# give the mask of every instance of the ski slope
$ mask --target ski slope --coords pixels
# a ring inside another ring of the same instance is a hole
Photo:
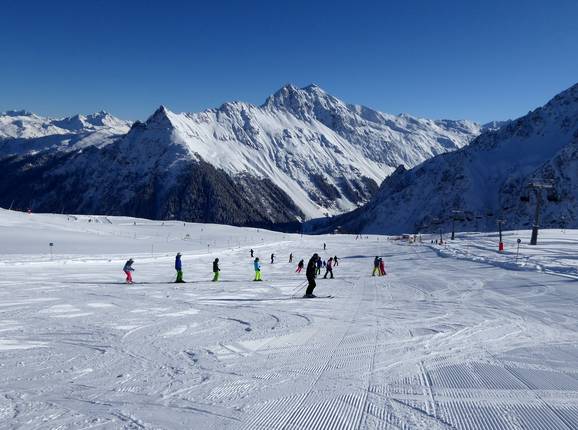
[[[578,284],[567,265],[576,265],[578,231],[547,231],[540,235],[550,243],[529,251],[527,245],[520,254],[548,266],[548,274],[536,268],[500,266],[491,235],[464,234],[448,247],[433,247],[428,237],[415,246],[375,235],[356,241],[354,236],[303,236],[221,226],[108,217],[73,217],[0,211],[0,427],[27,429],[122,429],[572,429],[578,427]],[[305,277],[294,272],[297,261],[314,253],[341,257],[333,280],[318,280],[317,295],[335,295],[334,299],[292,299]],[[173,285],[175,252],[182,251],[186,285]],[[254,283],[249,248],[262,258],[264,283]],[[387,277],[370,277],[374,255],[385,257]],[[133,256],[135,285],[123,285],[122,265]],[[213,258],[220,257],[222,283],[209,283]],[[507,239],[507,249],[517,233],[527,244],[529,232],[517,232]],[[565,256],[558,275],[556,252]],[[275,264],[268,263],[272,251],[279,258]],[[286,263],[290,251],[295,255],[294,264]]]

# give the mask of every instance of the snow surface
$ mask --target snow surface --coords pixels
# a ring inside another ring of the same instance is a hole
[[[31,429],[61,428],[234,429],[415,429],[570,429],[578,427],[578,285],[575,279],[578,231],[541,231],[539,247],[523,245],[520,254],[526,266],[510,270],[499,262],[513,259],[511,245],[518,236],[527,244],[530,232],[507,232],[505,255],[496,255],[493,235],[460,234],[455,242],[442,248],[430,245],[430,238],[413,245],[390,238],[371,236],[356,241],[355,236],[298,236],[253,229],[124,218],[29,214],[2,210],[0,216],[0,427]],[[294,273],[296,262],[315,253],[340,256],[334,280],[318,280],[317,294],[336,296],[332,299],[293,300],[305,276]],[[174,285],[173,259],[175,252],[182,251],[186,284]],[[252,283],[251,246],[262,259],[264,283]],[[135,258],[135,286],[123,285],[122,265],[129,256]],[[369,276],[375,254],[385,257],[387,276],[383,278]],[[209,283],[213,258],[221,259],[222,283]],[[272,251],[279,258],[274,265],[268,263]],[[533,263],[542,265],[545,270],[528,270]],[[296,256],[293,264],[286,263],[290,251]],[[54,243],[51,257],[48,242]]]
[[[481,262],[513,270],[540,271],[538,272],[552,273],[578,280],[578,256],[576,252],[578,248],[578,235],[576,230],[552,230],[546,229],[540,231],[538,239],[539,246],[531,246],[528,240],[530,236],[528,231],[511,231],[503,232],[502,241],[504,245],[504,251],[498,252],[499,235],[497,232],[487,233],[457,233],[454,241],[445,242],[443,246],[434,245],[430,247],[443,256]],[[439,236],[425,235],[426,240],[436,240]],[[518,247],[518,238],[520,242]]]

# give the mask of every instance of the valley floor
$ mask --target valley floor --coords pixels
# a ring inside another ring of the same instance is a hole
[[[488,262],[488,249],[480,261],[452,256],[451,244],[442,256],[431,245],[409,245],[374,237],[358,240],[351,236],[304,237],[246,229],[122,219],[74,219],[60,216],[12,214],[2,211],[0,221],[0,427],[30,429],[146,428],[152,429],[578,429],[578,281],[571,277],[531,270],[512,270]],[[305,275],[294,273],[296,262],[314,252],[341,257],[333,280],[319,279],[316,294],[335,298],[299,299]],[[125,286],[121,270],[126,255],[135,258],[135,285]],[[174,285],[173,255],[182,251],[186,284]],[[252,282],[251,246],[262,259],[264,283]],[[373,256],[384,256],[388,276],[371,277]],[[212,259],[221,259],[222,282],[210,283]],[[567,256],[578,254],[578,247],[573,242],[563,246]],[[48,241],[54,241],[54,257],[48,255]],[[275,265],[268,262],[272,251],[278,256]],[[297,258],[293,264],[286,263],[290,252]],[[485,240],[473,238],[483,249]]]

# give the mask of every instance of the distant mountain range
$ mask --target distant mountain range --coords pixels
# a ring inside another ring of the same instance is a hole
[[[129,131],[132,122],[120,120],[105,112],[101,112],[86,116],[82,115],[59,119],[45,118],[26,111],[9,111],[0,114],[0,158],[12,155],[28,155],[50,150],[57,151],[66,151],[77,150],[87,146],[94,146],[101,147],[111,143]]]
[[[268,98],[261,107],[237,101],[198,113],[174,113],[162,106],[145,122],[131,124],[104,113],[60,119],[46,119],[27,112],[6,112],[0,116],[0,206],[30,208],[35,211],[124,215],[243,225],[267,225],[299,222],[313,218],[339,214],[356,208],[370,200],[381,182],[401,164],[413,167],[434,156],[462,148],[483,131],[496,125],[481,126],[471,121],[431,120],[404,115],[388,115],[362,106],[346,104],[314,85],[300,89],[288,84]]]
[[[413,233],[421,231],[436,231],[441,228],[448,232],[451,220],[456,217],[456,229],[474,231],[495,231],[497,219],[505,220],[504,229],[529,228],[533,223],[537,196],[528,186],[537,182],[554,186],[541,191],[542,213],[541,225],[547,227],[578,227],[578,84],[556,96],[545,105],[516,120],[507,123],[497,130],[485,132],[465,147],[453,152],[436,156],[413,168],[400,167],[382,183],[378,192],[366,205],[352,212],[321,223],[314,223],[317,231],[339,230],[354,232],[381,233]]]

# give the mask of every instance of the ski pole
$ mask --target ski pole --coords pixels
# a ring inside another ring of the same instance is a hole
[[[294,293],[303,288],[308,281],[303,281],[305,282],[301,282],[293,291],[293,293]]]
[[[293,298],[297,293],[305,287],[308,281],[305,281],[300,284],[299,284],[297,288],[293,290],[291,297]]]

